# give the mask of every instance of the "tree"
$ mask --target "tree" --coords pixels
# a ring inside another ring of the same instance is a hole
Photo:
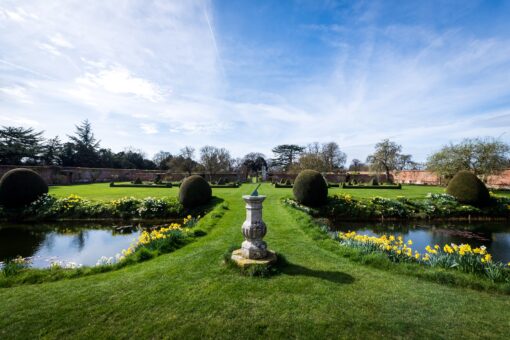
[[[190,176],[195,169],[197,168],[198,164],[194,159],[195,148],[188,146],[183,147],[185,148],[180,149],[179,155],[173,157],[169,160],[167,164],[168,168],[174,171],[178,171],[185,172]]]
[[[286,144],[282,145],[279,145],[272,149],[272,152],[276,155],[272,160],[272,166],[276,167],[280,167],[286,171],[294,164],[299,156],[305,149],[304,147],[298,145],[290,144]]]
[[[310,153],[306,153],[302,154],[297,165],[298,170],[314,170],[320,172],[327,172],[329,169],[328,165],[325,161],[321,154]]]
[[[96,139],[92,131],[92,127],[89,121],[85,119],[80,125],[76,125],[76,130],[74,136],[69,136],[70,142],[74,152],[73,156],[73,160],[74,166],[92,167],[98,166],[99,160],[98,150],[100,141],[96,140]]]
[[[259,172],[261,172],[265,167],[266,171],[268,169],[268,165],[265,159],[265,155],[261,153],[252,152],[245,155],[242,161],[242,168],[244,169],[245,173],[245,177],[247,177],[250,172],[251,172],[255,173],[257,177],[259,176]]]
[[[465,139],[457,144],[451,144],[443,146],[440,150],[428,157],[427,168],[437,173],[442,177],[446,179],[450,179],[458,172],[462,170],[467,170],[471,171],[476,175],[482,177],[482,180],[486,181],[488,176],[499,173],[509,165],[509,158],[510,146],[502,141],[488,137],[484,138]]]
[[[397,144],[393,142],[388,139],[383,140],[375,145],[375,150],[373,154],[367,157],[367,161],[374,170],[379,171],[383,171],[386,173],[386,177],[387,181],[390,181],[390,171],[396,170],[399,163],[400,158],[401,154],[402,146]]]
[[[162,170],[166,170],[170,167],[168,165],[171,160],[174,156],[169,152],[163,151],[159,151],[159,152],[155,154],[153,158],[153,162],[156,164],[157,168]]]
[[[55,138],[48,139],[44,146],[42,151],[41,158],[42,162],[46,165],[62,165],[62,156],[63,146],[58,136],[53,137]]]
[[[212,180],[213,175],[221,171],[227,171],[230,166],[230,161],[231,159],[230,154],[227,150],[223,148],[219,148],[212,146],[205,146],[200,150],[201,154],[201,162],[209,176],[209,179]]]
[[[25,164],[35,164],[39,161],[41,153],[43,149],[42,142],[43,141],[42,134],[44,132],[35,132],[32,128],[14,127],[2,127],[0,130],[0,164],[18,165]]]
[[[323,159],[327,167],[327,171],[332,171],[336,169],[341,169],[344,167],[347,157],[345,153],[341,151],[337,143],[332,142],[322,144],[321,151]]]
[[[346,154],[341,151],[337,143],[333,142],[319,144],[317,141],[309,144],[304,152],[302,153],[298,162],[298,169],[300,170],[309,169],[324,172],[333,171],[342,168],[345,163],[346,158]]]
[[[362,162],[358,159],[352,159],[351,163],[349,167],[349,171],[359,172],[361,171],[368,170],[368,166],[364,163]]]
[[[398,157],[397,166],[397,170],[414,170],[418,167],[418,163],[414,162],[412,159],[412,155],[408,154],[403,154]]]

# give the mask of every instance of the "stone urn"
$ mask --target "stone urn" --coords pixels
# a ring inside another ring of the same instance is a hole
[[[260,196],[244,195],[243,198],[246,203],[246,219],[242,226],[242,232],[245,239],[241,247],[241,253],[244,258],[249,259],[264,259],[267,255],[267,245],[263,238],[266,234],[267,231],[266,226],[262,218],[262,202],[265,200],[266,196]]]

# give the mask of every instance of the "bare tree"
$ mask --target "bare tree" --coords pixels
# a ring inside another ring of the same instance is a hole
[[[223,148],[219,148],[212,146],[205,146],[200,150],[201,154],[201,162],[209,176],[209,180],[212,180],[213,175],[221,171],[228,171],[231,163],[231,157],[229,151]]]
[[[402,146],[397,144],[393,142],[388,139],[383,140],[375,145],[375,150],[373,154],[367,157],[367,161],[373,169],[380,171],[381,170],[385,172],[387,181],[390,181],[390,171],[396,170],[398,165],[401,154]]]

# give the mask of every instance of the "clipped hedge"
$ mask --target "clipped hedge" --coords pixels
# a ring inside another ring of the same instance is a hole
[[[344,183],[342,186],[343,189],[402,189],[402,188],[401,184],[393,185],[351,185]]]
[[[211,188],[209,184],[203,177],[197,175],[193,175],[186,178],[182,183],[180,187],[179,196],[179,200],[186,208],[190,208],[198,206],[205,204],[210,200],[212,196],[212,192]]]
[[[35,201],[40,197],[48,192],[48,186],[42,177],[33,170],[21,168],[17,168],[9,171],[4,174],[0,181],[0,204],[8,208],[19,208],[27,205]]]
[[[474,174],[468,171],[459,171],[449,183],[447,187],[446,192],[456,198],[460,203],[473,205],[474,206],[485,206],[490,204],[491,200],[489,192],[484,183]]]
[[[172,188],[172,183],[160,184],[117,184],[113,182],[111,182],[110,185],[110,187],[120,187],[127,188],[125,187],[138,188]]]
[[[320,206],[326,203],[328,192],[328,186],[323,176],[319,172],[312,170],[304,170],[299,173],[294,183],[293,192],[295,197],[298,202],[307,206]]]

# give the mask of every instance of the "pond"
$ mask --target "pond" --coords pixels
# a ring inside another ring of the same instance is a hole
[[[380,236],[384,234],[397,236],[400,235],[406,240],[412,240],[413,244],[412,248],[422,253],[424,252],[427,245],[433,245],[438,244],[442,247],[446,244],[454,243],[458,245],[463,243],[478,247],[483,245],[487,247],[487,251],[492,254],[494,259],[505,262],[510,262],[510,225],[507,221],[499,222],[474,222],[468,223],[464,222],[460,223],[455,222],[443,223],[424,222],[422,223],[411,222],[405,223],[375,223],[343,222],[342,221],[332,223],[331,231],[355,231],[359,234],[375,236]]]
[[[91,223],[39,224],[0,224],[0,262],[20,256],[25,258],[30,257],[32,261],[31,267],[40,268],[48,267],[51,263],[60,261],[64,264],[74,263],[78,265],[94,266],[102,256],[113,257],[124,249],[128,248],[138,237],[142,230],[150,227],[145,225],[119,225]]]

